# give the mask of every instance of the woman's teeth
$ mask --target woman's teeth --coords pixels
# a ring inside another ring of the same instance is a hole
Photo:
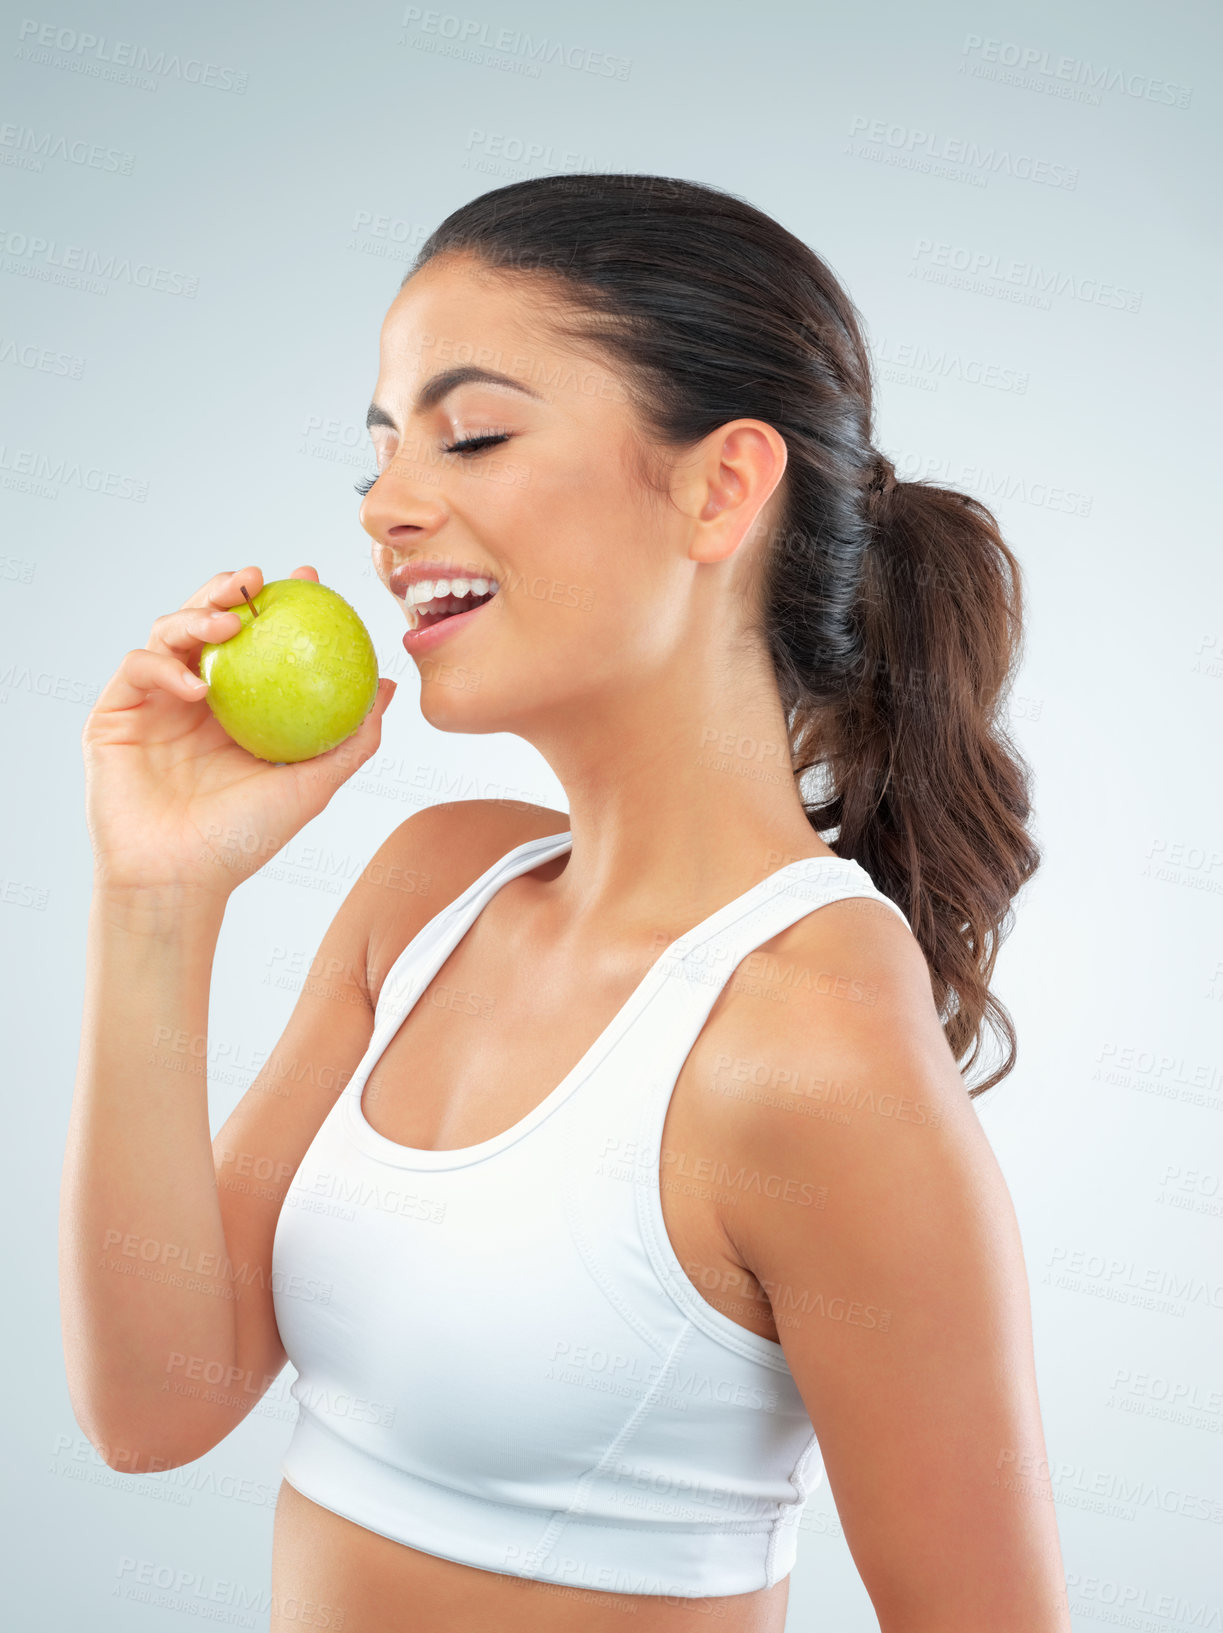
[[[452,579],[420,580],[409,585],[405,597],[410,629],[415,629],[455,613],[472,609],[461,605],[465,599],[473,597],[479,600],[489,599],[498,592],[499,586],[497,580],[484,577],[464,578],[457,577]]]

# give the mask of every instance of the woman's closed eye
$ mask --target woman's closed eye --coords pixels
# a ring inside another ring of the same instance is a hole
[[[449,444],[442,444],[442,452],[469,457],[482,451],[486,448],[508,440],[510,433],[487,432]],[[356,491],[363,496],[367,494],[382,473],[379,472],[354,484]]]

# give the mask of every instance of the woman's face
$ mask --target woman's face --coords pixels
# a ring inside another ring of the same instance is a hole
[[[585,723],[649,693],[689,639],[695,575],[703,568],[687,554],[693,518],[679,507],[651,491],[633,475],[634,419],[622,382],[604,364],[546,336],[544,287],[530,277],[494,275],[470,257],[440,256],[416,273],[398,294],[384,321],[370,429],[379,475],[364,499],[359,518],[373,540],[373,566],[388,589],[398,588],[397,571],[416,563],[449,563],[458,575],[495,579],[501,587],[492,599],[413,657],[421,673],[421,712],[438,728],[476,731],[519,730],[580,710]],[[497,371],[518,385],[467,379],[436,397],[436,378],[466,365]],[[454,443],[479,437],[501,438],[469,453],[445,451]],[[414,616],[399,599],[406,629]]]

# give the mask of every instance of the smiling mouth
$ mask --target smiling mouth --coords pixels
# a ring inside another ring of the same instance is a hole
[[[492,599],[500,590],[495,581],[479,581],[475,585],[455,591],[447,581],[432,582],[424,581],[418,586],[412,586],[405,598],[409,627],[413,631],[429,627],[453,616],[472,611]],[[490,586],[482,591],[476,586],[482,582],[487,582]]]

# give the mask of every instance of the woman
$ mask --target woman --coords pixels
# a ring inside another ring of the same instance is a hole
[[[536,745],[566,790],[568,812],[481,798],[421,809],[389,836],[336,915],[277,1050],[208,1150],[205,1081],[172,1068],[204,1056],[211,963],[228,895],[314,816],[376,749],[391,685],[353,738],[312,762],[270,767],[230,743],[211,718],[194,673],[202,641],[229,637],[260,569],[218,574],[122,661],[84,731],[95,875],[84,1042],[65,1177],[63,1292],[70,1385],[79,1421],[112,1466],[140,1472],[189,1462],[222,1441],[292,1358],[299,1413],[276,1509],[272,1627],[297,1625],[306,1605],[348,1633],[466,1628],[643,1629],[781,1630],[803,1501],[826,1471],[846,1538],[885,1633],[973,1627],[1041,1633],[1069,1627],[1053,1505],[1030,1473],[1044,1464],[1026,1280],[1013,1207],[970,1100],[1011,1070],[1014,1031],[987,986],[1012,899],[1036,868],[1025,773],[997,720],[1020,634],[1020,574],[988,511],[961,493],[900,481],[873,445],[869,360],[853,306],[825,264],[776,222],[732,195],[666,177],[547,176],[495,190],[452,213],[423,248],[384,321],[371,428],[377,463],[360,511],[378,576],[402,606],[425,719],[445,732],[511,732]],[[982,1083],[965,1088],[987,1022],[1009,1050]]]

